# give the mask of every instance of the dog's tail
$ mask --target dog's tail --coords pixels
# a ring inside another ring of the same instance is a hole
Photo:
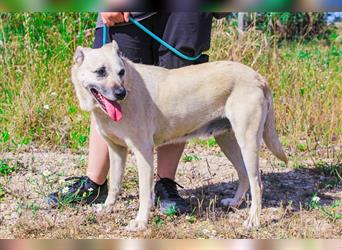
[[[266,98],[268,99],[269,107],[266,119],[264,128],[263,137],[264,140],[266,145],[275,156],[279,159],[283,161],[287,164],[288,160],[286,155],[283,149],[276,131],[275,124],[275,118],[273,105],[272,94],[269,88],[267,86],[266,89]]]

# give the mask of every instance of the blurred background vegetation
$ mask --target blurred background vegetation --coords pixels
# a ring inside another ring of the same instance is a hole
[[[326,23],[324,13],[274,13],[249,13],[245,20],[246,28],[244,32],[238,29],[236,18],[230,18],[213,22],[212,43],[209,53],[211,60],[221,60],[225,59],[239,61],[253,67],[268,79],[274,94],[277,124],[277,129],[288,152],[294,157],[300,153],[304,153],[310,157],[323,157],[339,160],[341,156],[342,113],[342,75],[341,70],[342,60],[342,29]],[[97,13],[2,13],[0,23],[0,55],[1,59],[0,80],[0,151],[11,151],[26,150],[34,148],[78,151],[86,148],[89,130],[89,114],[80,111],[70,78],[70,69],[73,53],[77,45],[92,46]]]

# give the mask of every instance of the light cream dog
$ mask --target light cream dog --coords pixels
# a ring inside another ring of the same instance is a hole
[[[259,158],[258,154],[262,138],[275,156],[287,163],[287,158],[281,146],[275,129],[274,112],[271,92],[265,79],[252,69],[239,63],[228,61],[213,62],[170,70],[154,66],[136,64],[120,56],[118,45],[114,42],[99,49],[94,49],[78,47],[75,54],[75,63],[72,68],[72,79],[82,109],[94,113],[99,131],[108,144],[110,156],[110,176],[108,197],[105,203],[106,207],[112,207],[119,193],[127,154],[127,148],[131,149],[137,160],[139,179],[139,191],[140,205],[136,219],[131,221],[128,227],[132,230],[140,230],[146,228],[152,203],[153,175],[153,148],[165,144],[184,141],[196,136],[214,136],[223,152],[236,168],[239,178],[239,184],[235,197],[223,199],[222,204],[229,206],[239,206],[246,192],[250,187],[252,200],[248,219],[244,222],[248,228],[258,227],[260,223],[262,186],[259,170]]]

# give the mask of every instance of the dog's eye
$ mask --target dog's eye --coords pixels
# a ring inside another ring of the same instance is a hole
[[[107,72],[105,66],[103,66],[101,67],[94,72],[100,77],[106,77],[107,76]]]
[[[118,74],[120,76],[118,77],[123,77],[125,73],[125,70],[123,69],[121,69]]]

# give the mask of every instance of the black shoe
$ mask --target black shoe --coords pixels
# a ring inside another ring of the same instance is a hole
[[[71,177],[66,179],[66,181],[73,180],[77,180],[76,182],[63,188],[56,192],[52,193],[47,197],[46,201],[50,206],[54,207],[61,206],[69,204],[77,203],[82,204],[90,204],[103,203],[108,195],[107,179],[104,184],[100,185],[97,184],[91,180],[86,176],[82,176],[80,177]]]
[[[172,180],[167,178],[160,178],[160,180],[156,182],[154,190],[156,197],[156,203],[159,203],[160,209],[161,212],[165,214],[170,214],[174,213],[181,214],[192,212],[189,205],[178,193],[177,189],[177,185],[183,188],[183,187],[179,185],[179,184]]]

